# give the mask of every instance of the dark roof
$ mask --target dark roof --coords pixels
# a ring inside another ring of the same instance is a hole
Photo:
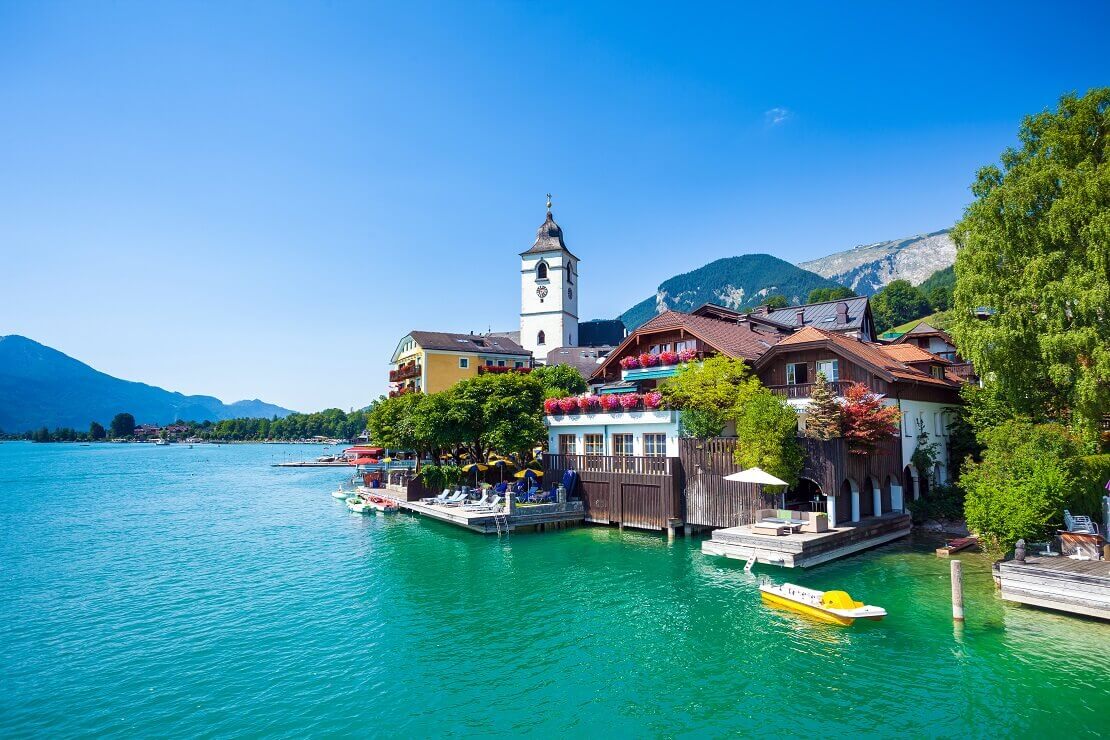
[[[426,331],[413,331],[409,334],[420,347],[426,350],[437,350],[480,353],[517,355],[530,356],[531,353],[512,340],[502,336],[475,334],[461,334]]]
[[[864,296],[782,308],[768,309],[766,314],[752,316],[757,320],[762,319],[781,326],[797,329],[804,325],[830,331],[848,331],[862,328],[868,309],[868,298]],[[847,309],[847,322],[837,322],[837,307],[843,303]],[[797,313],[803,311],[803,322],[799,325]]]
[[[590,347],[577,347],[565,346],[556,348],[548,352],[546,359],[548,365],[569,365],[575,367],[583,377],[588,379],[600,366],[601,361],[613,348],[612,346]]]
[[[548,210],[545,221],[537,230],[536,240],[532,246],[520,255],[546,253],[554,251],[564,251],[573,258],[577,259],[567,248],[564,242],[562,229],[553,219],[551,211]]]
[[[619,319],[606,320],[602,319],[596,319],[579,323],[578,332],[579,345],[585,347],[616,346],[624,339],[626,330],[624,323]]]

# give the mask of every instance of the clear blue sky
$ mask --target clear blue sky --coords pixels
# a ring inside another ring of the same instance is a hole
[[[385,389],[386,362],[397,340],[412,328],[465,331],[516,327],[519,302],[517,253],[529,247],[549,190],[569,245],[581,259],[582,317],[612,317],[652,292],[661,279],[723,256],[762,251],[796,262],[855,245],[948,227],[960,216],[974,171],[1010,144],[1022,115],[1051,107],[1062,92],[1110,83],[1108,4],[791,4],[754,8],[582,3],[131,3],[9,2],[0,7],[0,331],[28,335],[117,376],[231,400],[255,396],[301,410],[364,405]]]

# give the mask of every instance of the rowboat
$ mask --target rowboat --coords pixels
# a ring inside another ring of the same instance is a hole
[[[349,492],[345,491],[341,488],[340,488],[330,494],[335,498],[344,500],[349,497]]]
[[[945,546],[936,549],[935,554],[939,557],[947,557],[954,553],[968,548],[977,544],[977,538],[973,536],[948,540]]]
[[[849,594],[841,590],[819,591],[788,583],[778,585],[764,583],[759,586],[763,602],[790,609],[825,622],[847,626],[852,624],[857,619],[881,620],[887,613],[884,609],[853,600]]]
[[[392,513],[398,511],[400,507],[396,502],[376,495],[363,496],[363,499],[375,512],[382,513]]]

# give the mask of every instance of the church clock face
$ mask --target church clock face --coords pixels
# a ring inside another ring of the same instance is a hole
[[[542,299],[548,295],[548,288],[545,286],[538,286],[536,290],[538,297]]]

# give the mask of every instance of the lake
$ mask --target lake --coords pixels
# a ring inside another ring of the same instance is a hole
[[[272,445],[78,445],[0,443],[0,736],[420,736],[450,734],[713,737],[728,734],[948,737],[967,736],[1094,737],[1110,729],[1110,625],[1002,603],[995,593],[986,556],[960,554],[965,564],[967,622],[961,629],[950,621],[948,562],[932,555],[935,539],[899,543],[808,571],[758,566],[755,572],[817,588],[839,588],[891,612],[886,621],[838,628],[765,607],[742,563],[701,555],[698,538],[669,543],[660,535],[591,526],[549,533],[484,536],[408,515],[356,516],[329,495],[349,473],[339,469],[280,469],[269,463],[322,455],[320,447]]]

